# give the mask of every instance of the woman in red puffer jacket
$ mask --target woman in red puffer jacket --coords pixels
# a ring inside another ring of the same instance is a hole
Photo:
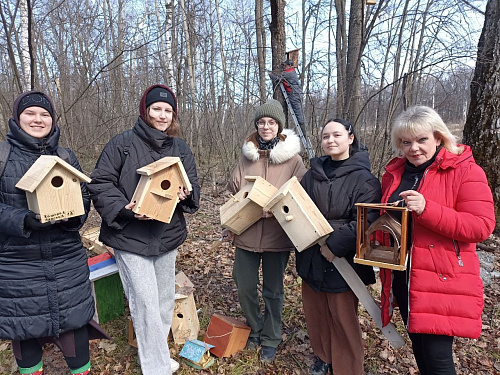
[[[409,227],[411,241],[407,271],[396,271],[382,270],[381,277],[383,285],[382,302],[383,319],[386,324],[389,319],[393,300],[398,304],[412,343],[414,354],[421,374],[455,374],[452,351],[453,336],[476,338],[480,336],[482,324],[481,317],[483,306],[483,285],[480,276],[479,260],[475,251],[477,242],[487,239],[495,227],[494,207],[491,193],[484,171],[475,163],[470,146],[457,145],[454,137],[438,114],[433,109],[423,106],[414,106],[405,111],[395,120],[392,131],[392,143],[395,150],[400,156],[389,162],[382,180],[383,202],[395,202],[400,200],[411,212]]]

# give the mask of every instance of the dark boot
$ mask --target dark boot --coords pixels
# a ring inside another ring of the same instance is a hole
[[[249,337],[246,344],[245,349],[256,349],[260,344],[260,338],[258,337]]]
[[[328,364],[322,361],[321,359],[317,358],[314,364],[310,367],[309,372],[310,375],[327,375],[332,368],[331,364]]]
[[[276,353],[276,348],[262,345],[260,356],[261,361],[267,363],[271,363],[274,361]]]

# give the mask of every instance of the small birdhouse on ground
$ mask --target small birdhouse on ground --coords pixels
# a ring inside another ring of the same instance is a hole
[[[218,357],[229,357],[244,348],[250,333],[251,328],[239,320],[234,318],[215,313],[212,317],[209,324],[203,341],[214,346],[214,347],[210,349],[211,353]]]
[[[407,261],[407,241],[408,211],[406,207],[396,207],[388,205],[361,203],[357,203],[357,252],[353,262],[367,265],[398,270],[405,270]],[[382,210],[383,214],[368,227],[368,210]],[[401,212],[401,223],[390,212]]]
[[[194,296],[194,286],[192,283],[183,272],[179,272],[175,277],[175,300],[171,328],[172,337],[176,345],[177,344],[183,344],[191,340],[197,339],[199,332],[199,321]],[[137,347],[137,343],[132,320],[129,320],[128,333],[128,341],[131,346]],[[164,340],[168,340],[167,336]]]
[[[197,339],[200,327],[194,296],[194,286],[187,276],[183,272],[179,272],[175,277],[175,299],[174,310],[171,327],[172,336],[176,344],[183,344],[187,341]]]
[[[263,209],[269,199],[279,190],[260,176],[245,176],[246,184],[238,193],[230,198],[224,205],[220,207],[220,215],[221,225],[237,235],[242,233],[262,217]]]
[[[60,220],[82,215],[85,213],[84,209],[80,182],[91,182],[90,178],[57,156],[47,155],[41,155],[18,182],[15,187],[26,191],[27,203],[30,210],[40,215],[40,221],[43,223],[53,220]]]
[[[300,184],[295,175],[281,187],[265,206],[263,210],[271,210],[274,216],[278,221],[298,251],[302,251],[325,239],[333,230],[328,222],[316,206],[307,193]]]
[[[179,354],[179,355],[183,360],[186,364],[199,370],[205,369],[214,363],[214,358],[210,356],[209,350],[215,346],[195,339],[186,342],[183,347]]]
[[[136,204],[132,210],[137,214],[145,215],[156,220],[169,224],[179,200],[178,193],[179,189],[185,188],[189,191],[192,191],[192,187],[181,161],[179,157],[166,157],[136,170],[141,176],[132,199]]]

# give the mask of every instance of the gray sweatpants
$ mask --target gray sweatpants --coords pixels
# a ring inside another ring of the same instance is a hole
[[[138,346],[138,354],[143,375],[171,375],[170,355],[167,340],[171,325],[175,299],[175,265],[177,249],[159,256],[147,257],[125,251],[115,250],[115,257],[123,287],[128,300]]]

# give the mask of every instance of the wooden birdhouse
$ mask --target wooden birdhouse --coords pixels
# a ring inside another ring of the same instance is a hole
[[[229,357],[244,348],[250,333],[251,328],[239,320],[234,318],[215,313],[212,317],[206,331],[203,341],[214,346],[214,347],[210,349],[211,353],[218,357]]]
[[[171,326],[171,332],[173,340],[177,344],[183,344],[198,337],[200,327],[194,296],[194,285],[183,272],[179,272],[175,277],[175,299],[174,308]],[[128,341],[131,346],[137,347],[137,341],[135,334],[132,320],[129,320],[128,333]],[[164,340],[168,340],[167,336]]]
[[[179,272],[175,277],[175,300],[173,316],[171,326],[171,330],[174,341],[177,344],[183,344],[188,340],[198,339],[198,337],[200,326],[194,296],[194,285],[183,272]]]
[[[30,210],[40,215],[40,221],[43,223],[53,220],[60,220],[82,215],[85,213],[81,191],[80,182],[91,182],[90,178],[57,156],[47,155],[42,155],[37,160],[17,183],[16,187],[26,191],[27,203]]]
[[[376,0],[366,0],[366,5],[376,5]]]
[[[265,206],[263,210],[271,210],[274,216],[278,221],[296,248],[299,252],[312,246],[325,239],[333,230],[331,226],[302,187],[296,177],[294,176],[281,187]]]
[[[210,354],[209,350],[215,346],[195,339],[186,342],[183,347],[179,354],[179,355],[183,360],[184,363],[199,370],[205,369],[214,363],[214,358]]]
[[[278,189],[261,177],[257,176],[245,176],[246,184],[238,193],[230,198],[224,205],[220,207],[220,218],[222,226],[230,230],[237,235],[242,233],[262,217],[263,208],[269,200],[278,190]]]
[[[145,215],[156,220],[169,224],[178,202],[179,198],[177,194],[180,188],[185,188],[189,191],[192,191],[192,187],[181,161],[179,157],[166,157],[136,170],[141,176],[131,201],[136,203],[132,211],[138,214]]]
[[[287,56],[287,59],[293,61],[293,67],[298,67],[299,55],[300,48],[298,49],[291,50],[286,52]]]
[[[367,265],[398,270],[405,270],[407,261],[407,241],[408,211],[406,207],[396,207],[388,205],[361,203],[357,203],[357,252],[353,262]],[[383,211],[382,215],[368,227],[368,215],[368,211],[374,209]],[[397,211],[401,213],[401,223],[390,212]]]

